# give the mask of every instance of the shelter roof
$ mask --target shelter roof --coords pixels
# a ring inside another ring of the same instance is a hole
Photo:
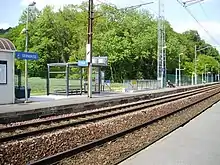
[[[9,40],[4,38],[0,38],[0,51],[15,51],[16,49],[13,43]]]

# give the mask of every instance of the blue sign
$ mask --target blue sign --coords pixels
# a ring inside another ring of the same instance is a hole
[[[17,59],[26,60],[38,60],[39,58],[38,54],[37,53],[25,52],[15,52],[15,55]]]
[[[110,84],[110,80],[105,80],[106,85],[107,84]]]
[[[84,60],[80,60],[79,62],[78,60],[78,66],[85,66],[83,67],[88,66],[88,62]]]

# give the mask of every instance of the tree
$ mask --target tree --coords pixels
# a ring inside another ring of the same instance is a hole
[[[102,4],[95,8],[94,18],[93,47],[93,56],[108,56],[109,62],[109,66],[106,70],[106,79],[110,79],[117,82],[121,82],[125,79],[155,79],[157,70],[157,20],[146,10],[131,9],[127,10],[123,10],[119,9],[115,6],[105,5]],[[34,8],[30,8],[29,37],[29,50],[38,53],[40,57],[39,61],[29,62],[29,76],[40,76],[44,78],[48,63],[69,62],[76,62],[85,59],[86,55],[87,32],[88,16],[88,3],[86,2],[79,5],[66,5],[61,9],[56,11],[50,6],[46,6],[41,12]],[[209,46],[211,47],[198,52],[198,74],[202,73],[205,63],[213,64],[213,72],[217,71],[216,66],[216,62],[220,60],[218,51],[202,39],[197,31],[190,30],[180,34],[174,31],[168,21],[165,21],[166,33],[166,37],[167,73],[174,74],[178,64],[178,58],[180,53],[184,53],[181,56],[181,67],[185,68],[184,73],[191,75],[194,70],[194,52],[195,44],[199,48]],[[4,36],[12,41],[16,46],[17,50],[25,51],[25,35],[20,34],[21,30],[25,27],[27,10],[21,15],[19,25],[11,29]],[[22,61],[16,61],[17,66],[22,69],[24,65]]]

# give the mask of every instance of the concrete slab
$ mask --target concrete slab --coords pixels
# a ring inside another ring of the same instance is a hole
[[[101,101],[115,99],[119,98],[118,99],[135,96],[146,94],[154,93],[158,93],[162,92],[171,91],[177,90],[178,89],[173,89],[169,88],[171,89],[164,89],[148,91],[143,92],[129,93],[109,93],[95,94],[94,93],[93,98],[88,98],[87,95],[83,95],[71,96],[68,97],[64,96],[35,96],[29,99],[30,101],[34,101],[33,102],[25,104],[26,103],[12,104],[4,105],[0,105],[0,114],[4,113],[24,111],[27,110],[42,108],[58,106],[66,105],[71,104],[76,104],[88,102]]]
[[[174,132],[137,154],[123,162],[119,165],[147,165],[145,164],[154,165],[220,165],[220,129],[217,127],[220,123],[220,103],[218,103],[207,111],[202,114],[183,127]]]

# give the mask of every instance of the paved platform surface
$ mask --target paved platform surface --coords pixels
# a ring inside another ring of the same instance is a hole
[[[153,93],[170,91],[178,89],[179,88],[164,88],[166,89],[153,90],[143,91],[131,93],[109,93],[95,94],[94,93],[93,98],[88,98],[87,95],[78,95],[66,97],[67,96],[36,96],[29,99],[30,100],[35,102],[24,104],[25,103],[16,104],[0,105],[0,114],[5,113],[13,112],[17,112],[35,109],[44,108],[49,107],[66,105],[71,104],[77,104],[90,102],[95,101],[102,101],[109,100],[117,98],[119,99],[122,98],[134,96]],[[184,87],[182,88],[186,88],[188,87]]]
[[[146,149],[137,154],[123,162],[119,165],[220,165],[220,127],[219,129],[220,121],[220,103],[218,103],[183,127],[177,130],[166,137],[157,142]]]
[[[34,102],[25,104],[25,103],[5,105],[0,105],[0,123],[3,124],[22,121],[51,116],[72,113],[81,112],[87,110],[97,109],[98,108],[112,106],[132,102],[154,98],[186,91],[188,90],[197,89],[201,87],[208,86],[212,85],[217,83],[212,84],[206,84],[194,86],[189,86],[174,88],[166,88],[157,90],[137,91],[130,93],[108,93],[94,94],[92,98],[88,98],[87,95],[75,96],[66,97],[64,96],[42,96],[29,99]]]

